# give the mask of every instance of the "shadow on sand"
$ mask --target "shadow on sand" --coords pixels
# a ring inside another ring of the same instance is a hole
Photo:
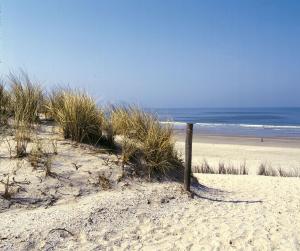
[[[261,200],[252,200],[232,199],[226,199],[230,193],[230,192],[225,191],[218,189],[211,188],[197,182],[191,186],[191,191],[193,196],[197,198],[211,201],[215,202],[232,203],[236,204],[243,203],[248,204],[259,203],[263,203],[263,201]]]

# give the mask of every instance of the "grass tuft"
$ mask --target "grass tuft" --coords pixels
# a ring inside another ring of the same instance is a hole
[[[7,92],[4,85],[0,79],[0,126],[6,125],[8,124],[8,120],[10,113],[10,96],[9,92]]]
[[[296,168],[289,168],[289,170],[283,169],[281,167],[277,168],[271,166],[264,163],[262,163],[259,168],[258,171],[258,175],[271,176],[289,177],[300,177],[300,170]]]
[[[2,196],[3,198],[8,200],[11,199],[12,193],[9,189],[10,184],[9,181],[9,177],[8,175],[6,182],[3,182],[4,186],[4,192]]]
[[[264,163],[262,163],[259,167],[258,171],[258,175],[271,176],[279,176],[279,173],[277,169],[272,167],[273,166],[268,165]]]
[[[224,163],[220,162],[217,169],[215,169],[208,164],[207,160],[204,160],[201,166],[194,166],[193,169],[193,173],[201,173],[218,174],[222,174],[241,175],[248,175],[248,169],[246,168],[246,164],[245,162],[238,167],[234,167],[233,165],[230,165],[226,167]]]
[[[30,132],[27,126],[19,124],[15,131],[16,149],[16,156],[17,158],[21,158],[27,156],[27,148],[28,142],[32,141],[31,140],[31,137]]]
[[[102,128],[101,128],[104,118],[102,111],[98,108],[94,100],[89,96],[85,93],[77,91],[66,90],[64,91],[59,91],[53,92],[50,98],[48,105],[48,109],[53,117],[57,122],[62,129],[65,139],[70,139],[78,142],[87,143],[91,143],[96,144],[100,142],[102,135]]]
[[[104,190],[108,190],[111,189],[111,183],[109,179],[103,174],[99,174],[98,177],[98,183],[100,187]]]
[[[173,131],[171,125],[162,125],[154,115],[147,113],[136,107],[113,107],[111,114],[111,122],[113,133],[117,135],[122,135],[122,142],[121,142],[123,153],[123,160],[135,159],[141,168],[141,175],[147,174],[150,177],[157,174],[167,175],[169,173],[183,170],[182,169],[182,161],[179,157],[175,149],[175,143],[173,139]]]
[[[43,101],[43,95],[41,87],[37,84],[33,83],[29,78],[27,74],[23,72],[20,76],[18,76],[12,73],[9,74],[9,79],[11,90],[11,106],[14,116],[16,126],[19,126],[19,124],[32,124],[38,121],[39,117],[38,118],[39,110],[41,109]]]

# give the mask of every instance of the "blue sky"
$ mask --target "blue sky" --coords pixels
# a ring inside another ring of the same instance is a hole
[[[193,1],[189,0],[118,0],[97,1],[87,0],[44,0],[0,0],[1,14],[0,37],[0,73],[4,75],[11,70],[23,69],[46,86],[61,84],[84,88],[103,102],[131,102],[148,107],[237,107],[300,106],[300,1],[260,0]]]

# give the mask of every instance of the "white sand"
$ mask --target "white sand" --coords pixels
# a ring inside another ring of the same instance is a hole
[[[58,174],[60,178],[44,178],[42,171],[33,171],[26,159],[22,167],[13,175],[13,170],[17,160],[8,160],[6,143],[1,143],[0,154],[0,179],[8,172],[18,181],[31,181],[28,185],[21,185],[22,189],[9,201],[0,198],[0,250],[300,250],[300,179],[249,175],[244,176],[204,174],[196,175],[203,186],[194,188],[195,195],[193,199],[183,192],[180,183],[152,183],[127,180],[116,182],[121,169],[116,163],[117,157],[101,153],[96,153],[92,150],[60,139],[58,143],[58,155],[54,157],[52,171]],[[97,173],[105,173],[113,182],[113,189],[104,192],[97,184]],[[232,149],[226,144],[219,149],[231,149],[231,154],[220,155],[223,150],[215,151],[216,157],[232,157]],[[276,156],[273,149],[266,148],[267,156]],[[39,136],[45,139],[50,137],[47,129]],[[296,157],[287,150],[284,156],[288,159]],[[250,151],[234,145],[241,152]],[[76,163],[80,167],[77,171],[72,163]],[[0,184],[0,194],[4,187]]]
[[[227,166],[239,167],[245,163],[247,168],[249,169],[249,174],[256,174],[260,165],[263,164],[277,168],[281,168],[288,171],[293,169],[300,170],[300,143],[298,140],[278,139],[264,139],[264,142],[260,142],[260,139],[240,137],[203,136],[196,135],[193,144],[193,160],[192,164],[195,166],[199,166],[205,161],[214,168],[218,167],[219,163],[223,163]],[[176,145],[179,150],[183,153],[184,151],[184,145],[183,138],[179,136],[179,140]]]

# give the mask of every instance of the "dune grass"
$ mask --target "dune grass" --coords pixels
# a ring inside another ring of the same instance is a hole
[[[241,164],[240,165],[239,167],[235,167],[232,165],[225,166],[225,164],[221,162],[219,163],[218,168],[214,168],[208,164],[207,160],[204,160],[202,164],[199,166],[194,166],[192,171],[194,172],[192,173],[201,173],[218,174],[222,174],[241,175],[248,175],[248,169],[245,162]]]
[[[50,95],[50,100],[47,106],[50,114],[59,125],[62,129],[65,139],[70,139],[78,142],[89,143],[97,144],[101,139],[102,135],[102,126],[104,118],[103,112],[98,108],[94,99],[83,92],[78,91],[66,90],[57,90]]]
[[[280,166],[279,168],[273,167],[265,163],[263,163],[259,166],[257,175],[269,176],[273,176],[288,177],[300,177],[300,169],[294,168],[289,168],[289,170],[283,169]]]
[[[132,159],[139,163],[142,173],[146,174],[150,177],[155,174],[163,174],[165,175],[172,171],[178,171],[182,169],[182,161],[176,152],[173,137],[173,131],[171,125],[164,125],[160,124],[158,119],[153,115],[146,112],[136,107],[113,107],[111,114],[111,123],[114,134],[122,135],[122,143],[123,155],[128,160]]]
[[[0,80],[0,126],[3,125],[7,125],[9,116],[10,114],[10,96],[9,92],[5,89],[5,86],[2,80]]]
[[[239,165],[239,167],[235,167],[232,165],[225,166],[225,164],[221,162],[219,164],[217,168],[212,167],[205,159],[202,164],[199,166],[193,166],[192,169],[193,173],[197,173],[218,174],[225,174],[244,175],[248,175],[248,169],[245,162]],[[286,169],[274,167],[265,163],[261,163],[258,169],[257,174],[257,175],[270,176],[291,177],[300,177],[300,169],[298,168],[292,168]]]
[[[29,142],[30,142],[32,137],[31,138],[30,130],[27,125],[28,124],[19,124],[16,128],[15,132],[16,150],[16,156],[17,158],[21,158],[27,156],[27,146]]]
[[[258,173],[257,173],[258,175],[271,176],[279,176],[279,173],[277,169],[272,167],[273,166],[270,166],[266,164],[262,163],[259,167],[258,169]]]
[[[10,89],[11,97],[11,106],[13,113],[16,127],[20,124],[26,124],[24,123],[30,124],[34,123],[38,121],[39,110],[41,109],[43,101],[43,93],[41,88],[39,84],[33,83],[29,78],[27,74],[23,72],[20,76],[16,75],[17,74],[10,73],[8,77],[10,83],[11,91]]]

